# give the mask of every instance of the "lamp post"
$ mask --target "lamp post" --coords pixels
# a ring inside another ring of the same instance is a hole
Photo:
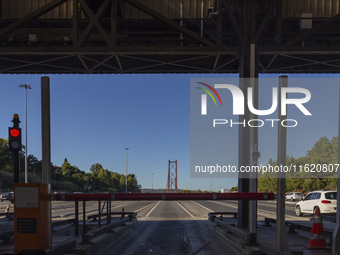
[[[31,86],[26,84],[22,84],[18,87],[23,88],[25,88],[25,183],[28,183],[28,168],[27,155],[28,151],[27,138],[27,89],[31,89]]]
[[[153,185],[153,172],[152,175],[152,194],[154,192]]]
[[[128,156],[128,152],[129,148],[125,148],[126,152],[126,173],[125,184],[126,188],[125,193],[127,193],[127,168]]]

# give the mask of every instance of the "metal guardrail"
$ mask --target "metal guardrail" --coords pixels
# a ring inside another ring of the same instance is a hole
[[[311,233],[312,229],[312,227],[300,224],[293,222],[285,221],[285,225],[288,226],[288,232],[289,234],[293,234],[296,233],[295,230],[299,230]],[[276,219],[269,218],[265,217],[265,226],[271,226],[270,223],[272,223],[276,224]],[[332,239],[333,231],[328,231],[327,229],[323,229],[324,231],[324,235],[330,238],[330,242],[332,242]]]
[[[237,218],[238,217],[238,213],[234,212],[210,212],[212,213],[208,213],[209,219],[210,221],[215,223],[226,231],[235,235],[240,238],[244,240],[248,243],[250,242],[251,235],[250,235],[249,231],[242,229],[236,228],[234,224],[228,224],[224,222],[223,221],[224,218],[223,215],[233,215],[233,218]],[[217,217],[217,215],[220,215],[220,217]]]
[[[218,219],[222,219],[223,217],[223,215],[233,215],[233,218],[237,218],[238,217],[238,213],[236,212],[210,212],[212,213],[208,213],[209,220],[212,222],[214,222],[217,217],[217,215],[220,215],[220,218]]]
[[[131,218],[136,217],[137,213],[133,212],[127,212],[121,211],[123,212],[110,212],[111,216],[114,215],[120,215],[122,219],[123,218],[124,218],[126,214],[127,216],[127,217]],[[108,216],[105,214],[102,215],[98,214],[92,214],[94,215],[87,216],[88,221],[90,219],[91,219],[95,221],[98,220],[96,219],[102,216],[104,217]]]
[[[12,213],[6,212],[8,213],[0,213],[0,218],[2,216],[6,216],[7,219],[11,221],[14,219],[14,213],[10,212]]]
[[[120,219],[120,221],[113,223],[111,223],[103,227],[90,231],[87,233],[82,235],[82,244],[85,244],[90,243],[91,240],[96,237],[102,234],[106,233],[110,231],[114,228],[118,226],[124,225],[128,222],[133,220],[136,217],[137,213],[129,213],[125,212],[125,214],[129,214],[129,216],[123,219]],[[120,213],[110,213],[113,214],[122,214]]]
[[[74,227],[76,224],[75,219],[67,219],[69,220],[64,220],[52,222],[52,232],[54,232],[54,228],[60,226],[66,225],[68,224],[72,224]]]

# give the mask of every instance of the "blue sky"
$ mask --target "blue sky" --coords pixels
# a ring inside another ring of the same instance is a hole
[[[139,182],[145,188],[151,187],[151,174],[154,173],[154,188],[166,188],[168,160],[178,160],[178,187],[184,189],[210,189],[210,179],[190,179],[190,118],[189,114],[190,78],[231,77],[227,75],[204,75],[200,74],[182,75],[165,75],[49,75],[51,83],[51,129],[52,163],[60,166],[66,157],[71,164],[85,171],[89,171],[91,165],[98,162],[111,171],[125,173],[125,148],[129,146],[128,159],[128,172],[136,174]],[[40,78],[44,75],[1,75],[0,99],[0,137],[7,138],[8,130],[14,113],[18,113],[24,128],[24,89],[16,87],[23,83],[31,85],[33,89],[28,91],[28,152],[41,160]],[[288,154],[297,157],[303,156],[321,136],[333,137],[337,136],[339,92],[337,86],[322,85],[312,88],[312,99],[309,106],[314,118],[304,120],[300,127],[294,131],[288,130]],[[277,139],[276,130],[260,131],[261,160],[266,163],[269,158],[276,158],[276,143]],[[237,182],[235,179],[213,179],[213,190],[235,186]],[[234,156],[237,157],[237,143]],[[288,77],[301,77],[293,74]]]

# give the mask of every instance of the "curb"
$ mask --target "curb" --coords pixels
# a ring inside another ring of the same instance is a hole
[[[91,244],[87,245],[80,245],[70,253],[88,255],[98,255],[102,254],[112,247],[114,244],[122,238],[129,234],[137,224],[137,220],[133,220],[133,221],[126,223],[126,225],[122,226],[115,227],[115,228],[111,230],[111,232],[103,234],[91,240]]]
[[[259,254],[264,255],[259,248],[259,246],[251,246],[246,244],[246,241],[241,239],[242,238],[237,237],[231,233],[226,231],[221,227],[217,224],[209,221],[208,226],[221,241],[228,245],[229,249],[230,249],[228,253],[228,254],[243,255],[261,255]]]

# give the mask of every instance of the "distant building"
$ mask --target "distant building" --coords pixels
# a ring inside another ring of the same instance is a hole
[[[221,188],[220,193],[230,193],[230,189],[222,189]]]

